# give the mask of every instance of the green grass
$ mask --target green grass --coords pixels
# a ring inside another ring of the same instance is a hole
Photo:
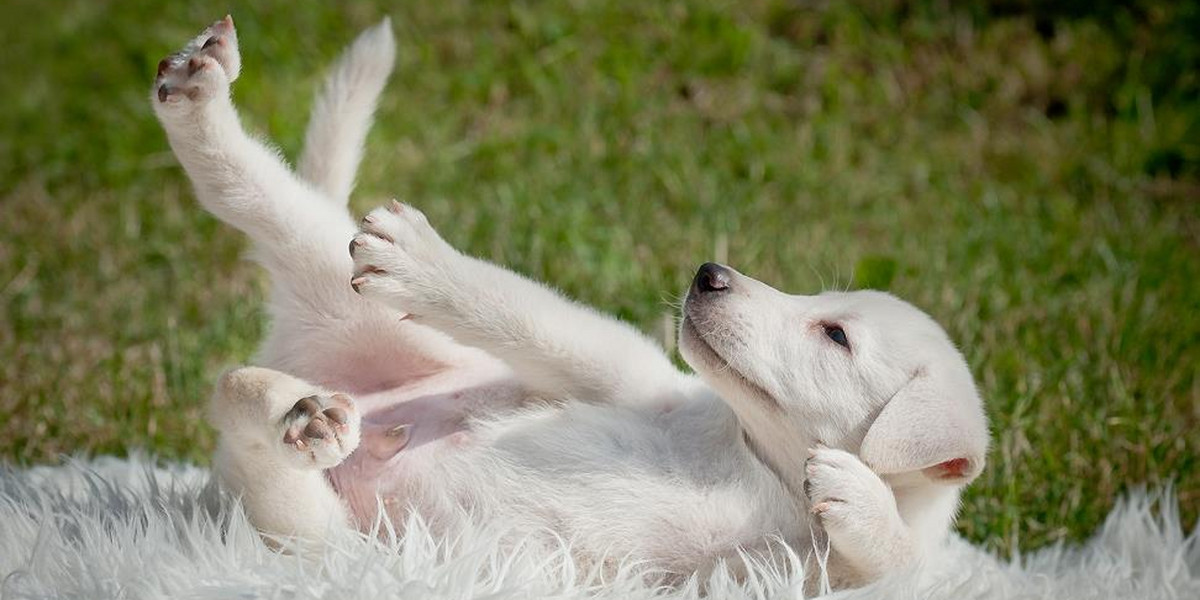
[[[931,312],[963,347],[987,401],[994,437],[989,467],[967,496],[960,527],[967,536],[1003,550],[1083,537],[1095,528],[1123,490],[1174,481],[1188,524],[1200,513],[1200,381],[1200,155],[1195,42],[1186,28],[1198,11],[1190,3],[1088,17],[1028,12],[1003,17],[983,4],[962,13],[921,3],[881,2],[807,10],[786,2],[439,2],[294,4],[279,0],[229,5],[239,27],[245,72],[234,89],[246,121],[295,157],[319,72],[359,30],[391,14],[401,42],[399,67],[380,110],[353,206],[360,211],[394,195],[421,206],[451,243],[537,277],[661,336],[672,298],[684,290],[695,265],[714,257],[785,290],[814,293],[823,287],[874,286],[891,290]],[[148,108],[149,81],[157,61],[227,9],[182,3],[17,0],[0,28],[0,285],[0,460],[39,464],[69,453],[121,453],[144,446],[164,457],[206,462],[214,435],[201,419],[210,384],[220,368],[247,361],[264,330],[262,274],[241,257],[244,241],[199,209]]]

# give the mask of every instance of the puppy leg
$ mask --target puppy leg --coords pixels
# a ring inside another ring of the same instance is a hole
[[[353,239],[350,250],[355,262],[354,288],[360,293],[411,315],[413,319],[450,335],[459,342],[484,349],[506,362],[523,382],[537,392],[556,398],[567,396],[595,402],[675,402],[680,400],[683,377],[659,347],[629,325],[567,299],[546,287],[493,264],[462,255],[443,241],[420,211],[395,202],[389,207],[374,210],[362,222],[362,232]]]
[[[275,152],[243,131],[229,93],[230,84],[241,71],[237,39],[232,20],[228,17],[208,27],[180,51],[160,61],[151,101],[172,148],[193,182],[199,201],[217,217],[248,234],[273,273],[300,271],[288,280],[299,286],[323,274],[347,273],[350,265],[343,252],[345,242],[353,233],[353,223],[346,209],[322,198],[318,192],[294,176]],[[310,301],[319,301],[324,294],[344,293],[340,300],[345,301],[344,286],[322,285],[308,291]]]
[[[228,17],[207,28],[181,50],[160,62],[151,102],[177,156],[193,183],[200,203],[219,218],[249,235],[255,246],[255,256],[272,275],[271,313],[274,323],[256,361],[340,388],[373,389],[437,370],[455,358],[455,349],[442,334],[408,323],[400,323],[393,313],[358,297],[346,283],[352,266],[345,249],[356,228],[342,200],[333,201],[293,175],[275,152],[245,133],[229,95],[229,84],[240,72],[236,30]],[[349,152],[351,156],[327,157],[337,175],[322,183],[347,194],[373,102],[390,66],[391,33],[386,23],[364,35],[334,77],[336,92],[355,100],[343,108],[352,112],[339,122],[336,105],[325,106],[319,129],[348,120],[354,129],[333,141],[317,135],[317,143],[331,142],[328,153]],[[359,73],[370,60],[385,63]]]
[[[219,432],[218,448],[214,462],[214,469],[222,485],[240,497],[252,523],[267,536],[294,537],[309,542],[319,541],[335,529],[352,525],[347,511],[322,471],[337,465],[357,447],[360,439],[360,416],[352,400],[343,394],[329,394],[291,376],[267,369],[247,367],[228,372],[221,378],[210,406],[210,420]]]
[[[842,450],[820,448],[812,450],[807,465],[807,478],[805,484],[812,512],[820,521],[841,564],[831,564],[831,575],[846,584],[864,584],[919,560],[920,547],[914,542],[912,533],[901,518],[892,492],[885,482],[854,455]]]

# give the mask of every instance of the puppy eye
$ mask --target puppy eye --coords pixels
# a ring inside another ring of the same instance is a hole
[[[829,324],[824,326],[824,333],[828,338],[849,350],[850,348],[849,342],[845,332],[841,326]]]

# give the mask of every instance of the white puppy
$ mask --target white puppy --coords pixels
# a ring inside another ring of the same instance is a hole
[[[679,348],[698,376],[678,371],[659,347],[632,328],[502,268],[459,253],[440,238],[418,211],[398,203],[370,212],[357,230],[345,206],[377,96],[392,67],[394,44],[387,21],[362,35],[337,65],[314,112],[299,176],[241,128],[228,92],[241,67],[232,20],[226,17],[160,64],[151,102],[206,209],[248,235],[273,281],[272,326],[254,366],[230,371],[218,383],[210,415],[221,436],[214,467],[224,484],[241,495],[252,521],[267,535],[319,540],[333,527],[367,527],[383,509],[396,524],[412,509],[444,532],[481,518],[525,532],[551,531],[566,539],[582,562],[628,557],[649,561],[666,572],[687,575],[781,538],[803,554],[823,528],[831,548],[828,566],[837,586],[865,582],[929,557],[951,527],[961,490],[983,467],[989,435],[969,368],[941,329],[922,312],[889,295],[872,291],[790,296],[721,265],[705,264],[696,274],[683,309]]]

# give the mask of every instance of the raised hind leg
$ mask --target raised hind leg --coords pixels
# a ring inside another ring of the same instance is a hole
[[[355,229],[347,210],[323,199],[320,193],[295,176],[274,150],[245,133],[229,95],[230,84],[240,72],[237,36],[230,16],[211,25],[181,50],[160,62],[151,101],[173,149],[193,183],[201,204],[223,221],[246,233],[253,240],[261,258],[273,272],[304,271],[291,279],[297,285],[316,276],[348,273],[350,263],[343,250]],[[343,286],[331,286],[321,283],[304,291],[309,300],[336,307],[336,300],[350,298]]]
[[[439,333],[402,320],[402,316],[359,298],[348,285],[352,265],[345,247],[356,230],[346,208],[296,176],[273,149],[245,133],[229,95],[229,86],[241,71],[237,35],[230,17],[212,24],[178,52],[160,62],[151,101],[173,149],[193,183],[201,204],[223,221],[246,233],[254,243],[256,257],[272,275],[271,313],[273,324],[256,361],[326,386],[358,392],[392,387],[439,369],[456,358],[457,347]],[[386,50],[391,33],[378,31],[365,37],[378,52]],[[329,147],[330,152],[357,151],[358,138]],[[347,86],[359,80],[382,85],[382,76],[347,80]],[[366,101],[348,104],[360,117]],[[348,177],[338,177],[338,188],[348,192]],[[373,102],[373,89],[363,92]]]

